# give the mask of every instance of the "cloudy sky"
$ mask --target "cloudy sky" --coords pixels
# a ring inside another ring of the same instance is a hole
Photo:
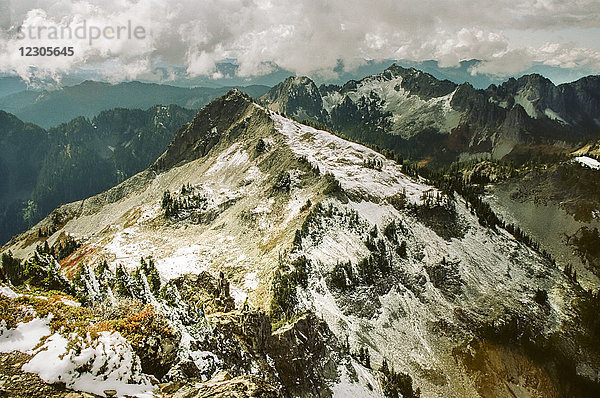
[[[254,76],[266,74],[278,67],[300,74],[327,76],[340,61],[349,71],[368,60],[403,59],[418,61],[434,59],[443,67],[456,66],[462,60],[476,59],[483,60],[470,72],[506,76],[516,75],[537,63],[568,69],[578,68],[600,74],[600,0],[590,0],[282,0],[278,1],[262,0],[90,0],[74,1],[52,0],[0,0],[0,73],[15,73],[25,78],[56,78],[82,70],[100,71],[108,81],[139,79],[168,79],[183,67],[189,77],[202,76],[221,77],[214,66],[222,60],[237,60],[239,76]],[[28,46],[74,46],[74,56],[24,57],[18,48]],[[79,37],[55,37],[62,27],[74,29],[81,26]],[[144,33],[130,39],[128,31],[140,26]],[[98,31],[106,32],[106,37],[94,38]],[[113,37],[120,27],[121,39]],[[168,71],[158,76],[157,69]]]

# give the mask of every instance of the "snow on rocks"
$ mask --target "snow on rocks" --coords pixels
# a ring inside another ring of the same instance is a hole
[[[15,351],[26,352],[32,349],[38,345],[41,339],[52,334],[48,325],[52,318],[52,314],[50,314],[45,318],[35,318],[28,322],[22,323],[18,323],[16,328],[12,329],[7,329],[6,323],[5,319],[0,321],[0,352],[10,352]]]
[[[153,386],[150,377],[142,373],[140,361],[127,341],[117,332],[99,332],[98,338],[94,339],[88,334],[85,339],[79,337],[75,341],[75,346],[70,348],[69,340],[57,333],[50,336],[43,345],[31,353],[35,356],[21,368],[25,371],[38,374],[46,383],[62,382],[70,389],[92,393],[103,396],[105,390],[116,390],[118,396],[128,395],[143,398],[152,397]]]
[[[574,160],[579,163],[583,166],[596,170],[600,170],[600,163],[598,160],[585,156],[579,156],[574,159]]]
[[[244,278],[244,288],[251,291],[257,289],[259,285],[259,281],[256,272],[252,272],[247,274],[246,274]]]
[[[367,370],[360,365],[353,363],[354,370],[356,371],[360,381],[357,383],[351,379],[346,368],[343,366],[339,366],[338,371],[340,375],[340,378],[339,382],[332,386],[333,397],[339,398],[352,397],[375,398],[384,396],[383,395],[382,391],[372,390],[373,388],[378,387],[379,384]],[[370,390],[367,386],[370,386]]]
[[[212,175],[221,174],[227,169],[236,168],[244,165],[248,165],[249,157],[246,151],[240,148],[241,144],[239,142],[234,144],[228,149],[222,153],[218,156],[214,163],[206,173],[208,175]]]
[[[0,286],[0,295],[2,295],[9,298],[16,298],[21,297],[21,294],[19,294],[13,291],[10,287],[6,286]]]
[[[274,113],[270,113],[279,132],[286,136],[288,145],[295,154],[305,156],[310,163],[318,167],[322,174],[331,173],[341,184],[345,190],[371,196],[382,198],[405,192],[408,200],[414,203],[419,203],[423,193],[432,188],[414,181],[402,173],[401,166],[392,161],[387,159],[382,155],[361,145],[347,141],[328,132],[312,128],[290,120]],[[381,170],[366,167],[364,162],[376,160],[382,164]]]
[[[467,226],[463,236],[444,239],[409,211],[396,209],[386,203],[360,202],[339,203],[334,200],[324,205],[334,207],[333,215],[350,210],[358,213],[358,220],[348,224],[327,221],[332,217],[326,217],[308,232],[297,255],[305,255],[314,267],[309,279],[307,291],[300,292],[302,305],[312,309],[327,322],[330,328],[342,341],[347,338],[351,346],[366,346],[375,347],[371,357],[378,362],[385,358],[400,369],[408,370],[425,392],[432,396],[448,396],[448,390],[429,384],[427,380],[415,376],[420,371],[450,374],[455,370],[447,365],[448,354],[457,342],[441,338],[432,325],[445,322],[460,331],[461,321],[455,317],[455,307],[471,314],[482,322],[502,316],[510,308],[531,316],[536,313],[537,307],[531,298],[537,288],[550,290],[562,278],[560,270],[550,267],[531,249],[517,242],[513,237],[503,230],[491,231],[479,225],[476,216],[470,213],[460,200],[455,202],[456,217]],[[349,305],[360,294],[366,295],[371,289],[367,285],[342,291],[333,289],[324,281],[335,263],[350,261],[355,268],[360,259],[370,256],[365,244],[366,233],[376,224],[379,238],[389,247],[386,251],[393,264],[394,272],[390,274],[391,288],[386,292],[377,292],[378,306],[374,312],[365,313]],[[452,263],[461,293],[456,295],[436,284],[429,269]],[[402,257],[394,253],[392,242],[381,232],[392,219],[398,225],[403,225],[397,238],[408,243],[408,253]],[[551,309],[543,329],[550,333],[560,327],[560,314],[562,305],[551,300]],[[337,387],[340,393],[349,392],[343,383]]]

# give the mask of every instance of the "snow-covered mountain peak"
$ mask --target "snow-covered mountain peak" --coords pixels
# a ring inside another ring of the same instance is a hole
[[[340,182],[343,189],[367,197],[372,196],[381,199],[400,193],[406,194],[408,199],[414,203],[420,203],[424,192],[430,192],[434,191],[432,187],[416,182],[402,173],[402,167],[395,162],[387,159],[382,155],[362,145],[350,142],[328,132],[310,127],[291,120],[271,112],[270,116],[274,120],[276,129],[287,138],[286,143],[294,153],[307,159],[310,163],[319,168],[321,173],[330,173]]]
[[[179,335],[172,375],[189,368],[204,381],[228,365],[236,376],[260,375],[294,395],[315,396],[314,390],[359,396],[381,396],[390,378],[402,377],[374,371],[385,363],[408,375],[424,396],[467,396],[506,395],[518,388],[530,389],[542,396],[554,392],[549,372],[502,341],[505,332],[542,339],[565,341],[565,328],[576,314],[572,308],[579,291],[573,281],[544,256],[499,225],[489,228],[471,205],[455,193],[444,192],[403,173],[402,166],[372,150],[319,129],[303,125],[256,104],[236,91],[205,106],[191,122],[181,128],[167,150],[151,168],[92,198],[63,206],[8,247],[16,257],[25,258],[46,240],[52,247],[67,235],[76,238],[81,246],[61,261],[62,273],[94,279],[92,268],[103,266],[110,275],[119,273],[131,295],[162,312]],[[219,311],[195,323],[182,316],[203,286]],[[111,277],[100,283],[89,283],[97,300],[112,300]],[[209,330],[242,338],[243,345],[219,345]],[[510,357],[515,367],[502,369],[502,361],[478,361],[497,352]],[[156,272],[145,277],[139,271],[141,258],[151,257]],[[509,372],[511,385],[502,378],[487,381],[481,374]],[[244,303],[263,314],[248,316]],[[47,228],[54,232],[47,238],[37,232]],[[594,365],[594,357],[585,358],[580,362]],[[431,102],[412,95],[415,101]],[[298,383],[297,372],[305,378]]]

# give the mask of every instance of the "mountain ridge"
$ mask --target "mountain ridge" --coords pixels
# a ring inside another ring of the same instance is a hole
[[[17,117],[0,110],[0,152],[0,168],[3,172],[2,189],[0,196],[0,212],[2,220],[0,234],[0,241],[6,241],[14,234],[35,223],[61,203],[83,198],[106,189],[149,166],[171,141],[176,128],[191,118],[195,112],[174,105],[170,106],[154,106],[144,111],[140,110],[116,109],[102,112],[91,120],[84,117],[79,117],[47,131],[33,124],[20,121]]]
[[[0,98],[0,108],[17,116],[22,120],[34,123],[46,128],[50,128],[69,121],[76,117],[81,116],[92,118],[102,111],[119,107],[126,108],[146,108],[159,104],[165,105],[172,104],[191,109],[198,109],[213,99],[224,94],[231,89],[227,87],[219,88],[186,88],[153,83],[129,82],[116,84],[87,80],[77,85],[64,87],[56,90],[32,91],[23,91]],[[259,96],[266,92],[269,87],[263,86],[249,86],[244,88],[252,95]]]
[[[321,123],[351,139],[400,153],[404,156],[419,160],[432,157],[446,163],[475,156],[500,159],[521,145],[568,142],[574,148],[580,143],[600,135],[600,110],[598,99],[600,91],[600,77],[590,76],[557,86],[543,76],[534,74],[510,79],[498,86],[492,84],[485,90],[474,89],[469,83],[456,84],[447,80],[439,80],[427,73],[392,65],[383,72],[357,81],[351,81],[342,86],[321,86],[316,93],[298,89],[300,79],[304,88],[312,82],[307,78],[290,78],[272,89],[261,98],[262,103],[274,110],[283,112],[297,119]],[[441,149],[447,153],[442,156],[434,152]],[[424,144],[428,141],[435,142],[429,148]]]
[[[82,244],[60,263],[64,274],[75,274],[82,261],[99,267],[105,261],[110,273],[122,267],[132,272],[139,267],[141,257],[152,257],[161,284],[191,274],[226,275],[231,295],[239,309],[247,298],[251,306],[268,314],[277,335],[289,331],[304,310],[321,317],[340,345],[348,344],[350,352],[363,352],[345,365],[333,367],[310,363],[308,378],[327,386],[326,395],[382,396],[393,376],[368,369],[385,363],[410,375],[410,395],[417,386],[424,395],[461,396],[509,395],[514,389],[542,396],[558,396],[578,392],[599,390],[594,376],[600,367],[599,352],[587,343],[585,331],[569,325],[580,325],[579,314],[587,314],[578,303],[591,300],[564,270],[500,226],[488,227],[463,198],[428,185],[423,179],[406,176],[403,166],[366,147],[294,121],[259,106],[236,90],[200,110],[194,120],[179,130],[169,147],[154,165],[99,196],[61,207],[55,212],[68,214],[49,238],[36,236],[36,229],[49,227],[54,221],[52,215],[2,249],[24,259],[45,240],[52,247],[66,234]],[[181,345],[186,365],[207,381],[217,370],[203,365],[212,354],[228,365],[224,351],[202,352],[202,344]],[[133,297],[162,309],[157,297],[143,293]],[[233,367],[230,371],[237,377],[247,375],[247,370]],[[485,361],[497,354],[511,361]],[[373,361],[367,368],[364,355],[365,347]],[[303,390],[305,396],[318,396],[319,391]],[[546,353],[543,361],[536,357],[537,349]],[[285,392],[292,384],[283,381]],[[316,344],[327,352],[333,348]],[[591,371],[576,373],[583,366]]]

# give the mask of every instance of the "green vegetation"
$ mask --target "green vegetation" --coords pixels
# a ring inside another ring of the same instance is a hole
[[[444,256],[441,261],[441,262],[427,266],[425,268],[430,280],[433,285],[445,294],[451,297],[459,293],[463,283],[458,269],[459,261],[448,261]]]
[[[465,221],[457,214],[454,202],[449,195],[437,192],[435,195],[431,192],[425,192],[423,198],[423,205],[417,205],[413,204],[406,207],[418,219],[434,231],[441,237],[447,240],[454,238],[463,238],[466,231]],[[482,203],[482,206],[486,204]]]
[[[307,199],[307,202],[300,208],[300,212],[303,212],[310,209],[312,205],[312,201],[311,203],[310,199]]]
[[[161,287],[161,283],[160,276],[157,270],[153,259],[150,256],[146,261],[142,256],[140,260],[140,265],[139,272],[145,275],[151,291],[155,295],[157,295]]]
[[[198,222],[201,221],[202,211],[207,209],[208,203],[208,198],[203,194],[196,192],[196,188],[191,186],[188,182],[187,187],[184,183],[179,193],[172,193],[167,190],[164,192],[161,202],[161,207],[164,211],[165,218],[170,219],[182,219],[192,217],[194,221]]]
[[[533,297],[534,301],[541,305],[544,305],[548,303],[548,294],[546,290],[541,289],[537,289]]]
[[[291,187],[291,177],[288,171],[281,171],[276,177],[274,182],[273,185],[273,191],[278,192],[289,192]]]
[[[352,263],[348,262],[343,263],[337,262],[332,271],[328,275],[326,280],[329,286],[333,288],[338,290],[343,291],[352,287],[357,283],[357,278],[354,274]]]
[[[582,259],[588,263],[596,274],[600,274],[600,234],[598,228],[594,228],[582,227],[576,234],[569,239],[569,243],[575,247]]]
[[[298,311],[298,302],[296,294],[297,287],[307,288],[308,284],[308,274],[311,267],[310,263],[306,257],[302,256],[290,262],[289,266],[280,256],[279,268],[275,273],[272,284],[273,294],[270,306],[270,314],[272,322],[288,321],[294,318]]]
[[[312,206],[301,227],[301,229],[296,231],[293,246],[294,250],[300,249],[303,238],[309,238],[315,241],[319,240],[323,231],[322,223],[334,222],[342,223],[358,231],[363,227],[359,220],[358,212],[351,210],[341,210],[334,206],[330,203],[328,207],[323,206],[321,201]]]
[[[255,147],[255,155],[258,156],[265,152],[267,148],[267,146],[265,142],[262,138],[259,138]]]
[[[325,187],[323,191],[323,195],[334,196],[339,199],[343,202],[347,201],[345,193],[340,183],[332,174],[328,173],[324,175],[325,181]]]
[[[6,282],[10,281],[13,285],[17,286],[22,284],[24,280],[24,268],[20,260],[13,257],[11,250],[2,254],[2,267],[0,270],[0,276],[2,281]]]
[[[358,353],[356,353],[352,356],[356,359],[364,366],[370,369],[371,369],[371,365],[370,354],[368,348],[360,347]]]
[[[384,395],[388,398],[416,398],[420,397],[420,389],[413,390],[413,383],[412,378],[408,374],[400,372],[395,372],[394,368],[389,369],[387,362],[384,358],[380,372],[383,374],[382,387]]]
[[[70,282],[63,276],[60,273],[59,267],[55,259],[51,254],[35,252],[29,259],[23,262],[13,257],[11,251],[2,254],[2,273],[8,281],[9,281],[15,286],[20,286],[25,284],[47,290],[51,290],[62,291],[68,294],[74,294],[73,288]]]
[[[79,117],[45,131],[36,126],[25,124],[12,116],[0,111],[0,136],[4,137],[4,130],[12,132],[7,139],[2,138],[2,147],[0,151],[0,171],[3,176],[0,182],[0,242],[5,242],[14,234],[33,225],[60,204],[82,199],[104,191],[149,166],[164,151],[178,129],[193,117],[193,111],[174,106],[150,108],[146,111],[139,110],[117,109],[102,112],[91,120]],[[54,231],[48,229],[37,231],[40,237],[48,236]]]
[[[48,254],[54,257],[58,261],[62,260],[66,258],[78,249],[82,244],[70,235],[65,235],[67,236],[61,239],[50,248],[47,239],[43,245],[37,244],[36,251],[41,254]]]

